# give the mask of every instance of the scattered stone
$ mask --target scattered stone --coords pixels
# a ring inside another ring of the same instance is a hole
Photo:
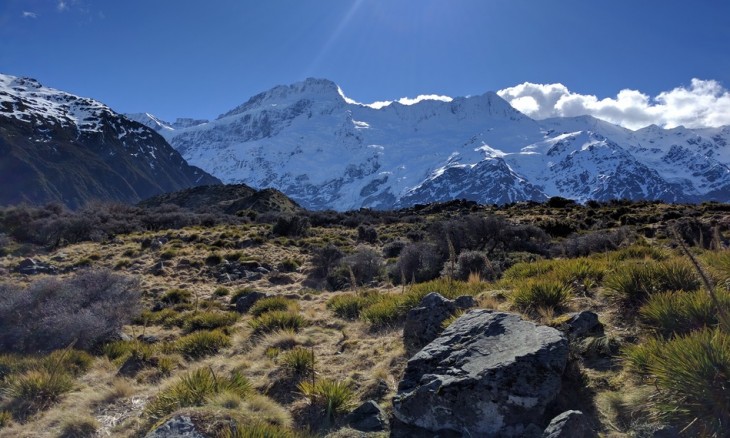
[[[200,433],[189,416],[181,415],[175,415],[154,430],[148,433],[144,438],[206,438],[206,436]]]
[[[260,292],[256,291],[252,291],[240,297],[236,302],[236,311],[240,313],[245,313],[259,300],[268,296],[267,294]]]
[[[257,268],[253,271],[256,272],[260,273],[264,275],[271,273],[270,272],[270,270],[265,268],[265,267],[262,266]]]
[[[589,334],[593,334],[602,332],[603,326],[599,321],[598,316],[595,312],[589,311],[583,311],[581,312],[569,314],[569,318],[563,325],[563,331],[567,334],[570,339],[579,339]]]
[[[154,344],[159,342],[159,338],[157,336],[151,335],[140,335],[136,338],[140,341],[146,344]]]
[[[150,273],[157,276],[165,275],[166,274],[166,270],[165,268],[166,266],[164,261],[160,261],[156,263],[150,269]]]
[[[393,414],[402,423],[444,436],[451,433],[460,436],[489,436],[514,437],[541,434],[541,430],[534,425],[541,422],[546,407],[560,393],[561,377],[566,366],[568,354],[568,340],[558,330],[523,320],[519,315],[479,309],[467,312],[453,323],[437,338],[410,359],[393,401]]]
[[[571,410],[563,413],[555,417],[550,423],[543,433],[543,438],[572,438],[576,437],[587,438],[598,438],[597,432],[593,430],[587,417],[581,411]]]
[[[454,302],[445,298],[436,292],[432,292],[423,297],[418,307],[412,309],[408,312],[404,326],[403,339],[407,352],[410,356],[438,337],[443,330],[442,323],[457,312],[457,307]]]
[[[374,400],[369,400],[361,405],[348,415],[345,420],[350,427],[356,430],[364,432],[376,432],[386,430],[388,426],[386,414],[378,404]]]
[[[58,269],[54,266],[48,263],[41,262],[32,258],[26,258],[20,262],[16,268],[16,271],[21,274],[27,275],[48,274],[52,274],[54,275],[58,273]]]
[[[244,271],[245,276],[248,281],[255,281],[259,280],[264,277],[263,276],[260,272]]]

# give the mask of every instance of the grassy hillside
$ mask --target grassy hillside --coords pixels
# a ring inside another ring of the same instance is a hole
[[[73,213],[57,208],[12,207],[0,211],[0,392],[0,437],[142,436],[173,413],[186,413],[211,436],[354,436],[344,423],[345,414],[365,400],[376,400],[387,412],[407,361],[402,336],[404,317],[430,291],[449,297],[473,295],[481,307],[516,312],[544,324],[562,328],[569,313],[590,309],[598,314],[604,333],[571,342],[571,359],[560,397],[551,409],[557,414],[571,408],[586,412],[605,437],[648,436],[661,426],[672,426],[689,436],[723,436],[730,420],[730,329],[723,315],[730,310],[730,251],[726,250],[730,221],[725,204],[680,205],[618,202],[580,206],[559,198],[544,204],[516,204],[500,208],[460,202],[416,207],[398,212],[263,213],[249,209],[233,215],[196,213],[167,205],[145,208],[102,206]],[[37,265],[55,267],[56,274],[23,275],[17,269],[31,256]],[[269,294],[244,313],[236,311],[236,301],[255,292]]]

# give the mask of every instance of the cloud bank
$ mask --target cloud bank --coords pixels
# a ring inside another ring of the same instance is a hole
[[[599,99],[594,95],[585,95],[572,92],[562,84],[543,84],[525,83],[498,91],[498,95],[506,100],[514,107],[532,118],[539,119],[588,115],[631,129],[637,129],[653,124],[668,128],[672,128],[681,125],[689,128],[716,127],[730,124],[730,92],[717,81],[692,79],[690,87],[681,86],[651,97],[637,90],[623,89],[614,97]]]
[[[376,109],[380,109],[390,105],[395,102],[405,105],[413,105],[426,100],[435,100],[445,102],[450,102],[454,99],[448,96],[432,94],[430,95],[420,95],[414,98],[404,97],[394,101],[378,101],[366,104],[357,101],[346,96],[340,87],[338,87],[338,92],[347,103],[370,107]]]

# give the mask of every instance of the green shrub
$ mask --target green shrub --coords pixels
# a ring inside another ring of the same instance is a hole
[[[219,330],[212,331],[198,331],[181,337],[174,342],[171,347],[172,352],[177,352],[189,359],[199,359],[206,356],[217,354],[223,348],[229,347],[231,344],[230,336]]]
[[[279,296],[273,296],[260,299],[250,308],[249,313],[256,317],[268,312],[277,311],[296,310],[296,303],[289,299]]]
[[[235,324],[238,319],[238,314],[233,312],[201,311],[203,312],[196,312],[185,318],[183,327],[185,331],[189,333],[194,331],[203,330],[211,330],[221,328],[229,327]]]
[[[295,348],[285,352],[280,355],[280,362],[285,367],[300,375],[310,372],[313,368],[314,364],[314,352],[308,349],[300,347]]]
[[[571,295],[571,290],[569,286],[559,281],[546,279],[546,280],[531,279],[518,284],[511,296],[512,303],[519,308],[525,310],[530,309],[535,310],[541,308],[547,308],[556,309],[564,306]]]
[[[349,382],[340,380],[322,379],[318,379],[313,383],[310,381],[304,381],[299,384],[298,388],[302,394],[310,399],[314,405],[322,409],[328,419],[330,419],[338,415],[346,413],[352,408],[354,399],[354,393]]]
[[[105,344],[101,352],[110,360],[120,364],[132,356],[136,357],[144,361],[146,361],[153,357],[156,352],[156,347],[137,340],[128,340],[130,341],[120,340]]]
[[[668,257],[667,253],[662,249],[652,246],[636,244],[611,253],[608,256],[611,261],[618,262],[628,260],[636,260],[643,261],[648,260],[661,261],[667,259]]]
[[[221,263],[223,259],[222,256],[216,253],[213,253],[208,256],[207,256],[205,260],[205,264],[209,266],[215,266]]]
[[[253,319],[249,322],[249,326],[253,329],[255,334],[267,333],[279,330],[289,330],[298,331],[308,323],[302,316],[295,312],[289,311],[269,311]]]
[[[245,399],[252,391],[252,386],[246,378],[238,373],[234,373],[227,377],[217,375],[209,368],[200,368],[184,375],[175,383],[162,390],[154,400],[147,405],[145,415],[154,421],[158,420],[181,408],[205,405],[213,396],[226,392],[235,394]]]
[[[160,258],[163,260],[168,260],[172,259],[178,255],[178,254],[177,250],[173,249],[168,249],[160,253]]]
[[[280,271],[285,272],[293,272],[300,268],[300,263],[296,260],[292,259],[286,259],[281,262],[277,266]]]

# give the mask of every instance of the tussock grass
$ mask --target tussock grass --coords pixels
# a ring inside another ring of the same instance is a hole
[[[719,330],[705,329],[683,336],[679,336],[667,341],[653,341],[629,352],[627,356],[634,367],[644,370],[645,374],[654,380],[657,390],[655,396],[651,400],[651,408],[659,418],[684,426],[694,422],[694,433],[700,435],[721,436],[727,432],[727,426],[730,422],[730,389],[727,384],[730,373],[730,335]]]
[[[305,374],[313,370],[315,360],[313,351],[312,350],[300,347],[295,348],[285,352],[280,355],[280,363],[286,368],[299,375]]]
[[[261,422],[257,422],[250,424],[243,425],[239,424],[234,428],[230,427],[221,431],[220,438],[297,438],[299,435],[288,429],[279,426]]]
[[[290,311],[269,311],[249,321],[249,325],[253,330],[255,334],[268,333],[279,330],[286,330],[299,331],[300,329],[308,324],[307,320],[302,316],[297,313]]]
[[[21,374],[11,376],[7,387],[4,391],[5,395],[10,401],[10,408],[16,418],[22,420],[39,411],[46,409],[60,400],[62,396],[74,388],[74,381],[72,377],[61,370],[49,371],[45,369],[28,370]]]
[[[162,390],[154,400],[148,404],[145,410],[145,415],[154,422],[162,418],[180,408],[202,406],[208,403],[211,397],[224,393],[234,394],[242,398],[247,397],[252,391],[252,384],[240,374],[234,373],[228,376],[218,376],[210,368],[199,368],[180,377],[178,381]]]
[[[660,263],[652,262],[629,263],[622,265],[608,275],[605,281],[605,285],[610,294],[625,302],[636,304],[643,302],[652,294],[660,292],[667,292],[684,290],[688,292],[698,290],[700,286],[699,276],[690,263],[679,259],[675,259]]]
[[[679,291],[654,294],[648,300],[639,310],[640,317],[659,334],[664,337],[686,334],[692,331],[707,327],[711,328],[719,324],[719,320],[717,310],[710,296],[704,291],[685,292]],[[730,310],[730,293],[726,291],[717,293],[720,305]]]
[[[289,310],[294,312],[298,311],[298,306],[295,301],[279,296],[273,296],[260,299],[249,309],[249,313],[255,317],[260,316],[265,313],[275,311],[285,311]]]
[[[321,409],[327,418],[331,419],[339,415],[347,412],[352,408],[355,394],[349,382],[345,381],[326,379],[318,379],[313,382],[309,381],[303,381],[298,386],[299,391],[305,396],[309,398],[313,405]]]
[[[571,287],[562,282],[553,280],[531,279],[518,284],[510,296],[512,303],[518,308],[522,310],[551,309],[558,309],[564,306],[571,296]]]
[[[171,352],[180,353],[188,359],[196,360],[208,356],[216,354],[222,349],[231,346],[231,337],[218,329],[211,331],[198,331],[181,337],[171,344],[167,349]]]
[[[239,315],[234,312],[199,311],[201,312],[195,312],[184,318],[183,328],[188,333],[200,330],[211,330],[230,327],[237,322]]]

